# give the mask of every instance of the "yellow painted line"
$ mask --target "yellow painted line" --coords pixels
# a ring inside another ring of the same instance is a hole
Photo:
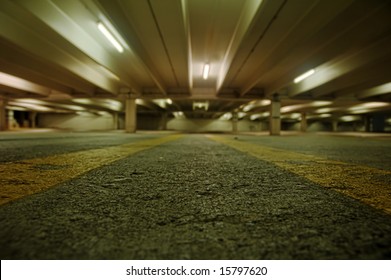
[[[339,192],[382,210],[391,215],[391,171],[379,169],[361,165],[326,159],[321,157],[313,156],[265,146],[219,136],[209,136],[211,139],[263,160],[270,162],[284,169],[296,174],[325,187]]]
[[[159,138],[144,140],[122,145],[64,154],[0,164],[0,205],[28,195],[36,193],[73,178],[91,170],[126,157],[133,154],[165,143],[176,140],[182,136],[177,134]]]

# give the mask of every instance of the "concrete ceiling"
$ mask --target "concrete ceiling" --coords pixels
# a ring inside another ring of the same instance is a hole
[[[282,111],[286,116],[303,111],[315,118],[333,114],[360,114],[376,111],[391,111],[391,0],[369,0],[193,0],[0,0],[0,96],[9,100],[10,106],[38,111],[76,111],[80,110],[121,111],[123,106],[107,106],[111,102],[121,101],[129,94],[138,98],[139,112],[153,113],[182,111],[188,117],[219,118],[234,110],[242,111],[242,116],[252,119],[267,117],[268,101],[276,92],[282,98]],[[120,42],[124,49],[122,53],[118,52],[96,27],[98,22],[103,22]],[[313,68],[316,73],[299,83],[293,83],[294,78]],[[209,79],[202,79],[204,63],[211,65]],[[168,99],[172,100],[172,105],[161,102]],[[32,102],[36,107],[25,107]]]

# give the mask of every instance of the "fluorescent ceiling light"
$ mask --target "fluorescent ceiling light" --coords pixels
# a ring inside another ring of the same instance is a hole
[[[166,103],[170,105],[172,105],[172,100],[170,99],[166,99]]]
[[[249,112],[251,110],[255,107],[257,107],[253,104],[247,104],[249,105],[245,105],[242,110],[245,112]]]
[[[185,116],[183,112],[181,111],[177,111],[179,112],[173,112],[174,117],[178,119],[186,118],[185,117]]]
[[[270,114],[271,113],[267,111],[262,113],[257,113],[250,116],[250,120],[254,120],[262,118],[265,118],[269,116]]]
[[[357,111],[372,109],[379,108],[387,106],[391,105],[390,104],[385,102],[366,102],[368,103],[364,103],[354,106],[350,107],[349,110],[349,111],[357,113]]]
[[[315,73],[315,71],[316,70],[312,69],[299,76],[294,79],[294,83],[298,83],[307,78]]]
[[[14,106],[6,106],[7,111],[8,110],[17,111],[28,111],[28,109],[22,107]]]
[[[232,113],[228,112],[224,114],[220,117],[220,120],[230,120],[232,117]]]
[[[17,99],[18,102],[20,102],[32,104],[43,105],[47,104],[48,103],[37,99],[23,98],[20,99]]]
[[[13,101],[15,102],[9,102],[10,105],[13,106],[21,107],[29,109],[34,111],[38,111],[45,112],[52,111],[54,110],[50,108],[45,106],[31,103],[23,102]]]
[[[248,112],[254,109],[254,108],[261,107],[265,106],[270,105],[271,101],[266,99],[262,100],[254,100],[248,103],[247,105],[243,104],[241,107],[243,112]]]
[[[285,106],[280,109],[281,113],[286,113],[294,111],[297,111],[302,109],[308,107],[308,104],[298,104],[296,105],[291,105]]]
[[[293,113],[288,116],[292,119],[301,119],[301,117],[302,117],[300,113]]]
[[[321,108],[316,110],[313,112],[321,114],[328,113],[332,112],[336,110],[336,108]]]
[[[238,112],[238,118],[240,119],[246,116],[248,114],[244,112]]]
[[[105,36],[116,49],[121,53],[123,52],[123,47],[121,45],[110,32],[103,23],[99,22],[98,23],[98,28]]]
[[[207,101],[193,101],[193,111],[198,110],[202,110],[207,111],[209,107],[209,102]]]
[[[253,120],[251,121],[261,118],[261,114],[254,114],[250,116],[250,120]]]
[[[102,116],[108,116],[111,114],[109,112],[105,111],[99,111],[95,113]]]
[[[345,122],[350,122],[360,120],[360,118],[361,117],[357,116],[345,115],[347,116],[343,116],[339,118],[340,121]]]
[[[330,105],[334,102],[328,101],[315,101],[311,103],[311,106],[320,107]]]
[[[170,103],[166,100],[168,99],[154,99],[153,102],[154,103],[160,107],[164,109],[167,107],[168,106],[166,105]]]
[[[94,116],[94,113],[85,111],[79,111],[75,113],[78,115],[83,116],[89,117],[87,116]]]
[[[208,79],[210,69],[210,65],[209,64],[205,64],[203,70],[203,79],[206,79],[204,80]]]

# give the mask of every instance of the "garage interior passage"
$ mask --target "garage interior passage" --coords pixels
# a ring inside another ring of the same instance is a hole
[[[391,132],[391,21],[391,2],[384,0],[346,0],[336,1],[318,0],[170,0],[166,1],[154,0],[71,0],[2,0],[0,4],[0,130],[41,127],[80,130],[107,130],[124,129],[130,133],[140,129],[192,131],[268,131],[273,135],[279,135],[281,130],[308,131],[352,131]]]
[[[113,0],[0,0],[0,255],[2,259],[340,259],[391,259],[391,2],[384,0]]]

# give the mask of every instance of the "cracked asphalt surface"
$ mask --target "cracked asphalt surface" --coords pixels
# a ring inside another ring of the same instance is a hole
[[[213,141],[202,135],[186,135],[181,138],[141,152],[93,170],[43,192],[0,206],[0,259],[391,259],[391,216],[353,199],[322,187],[272,164]],[[57,145],[53,139],[53,145],[60,149],[64,142]],[[75,137],[72,145],[78,145]]]

